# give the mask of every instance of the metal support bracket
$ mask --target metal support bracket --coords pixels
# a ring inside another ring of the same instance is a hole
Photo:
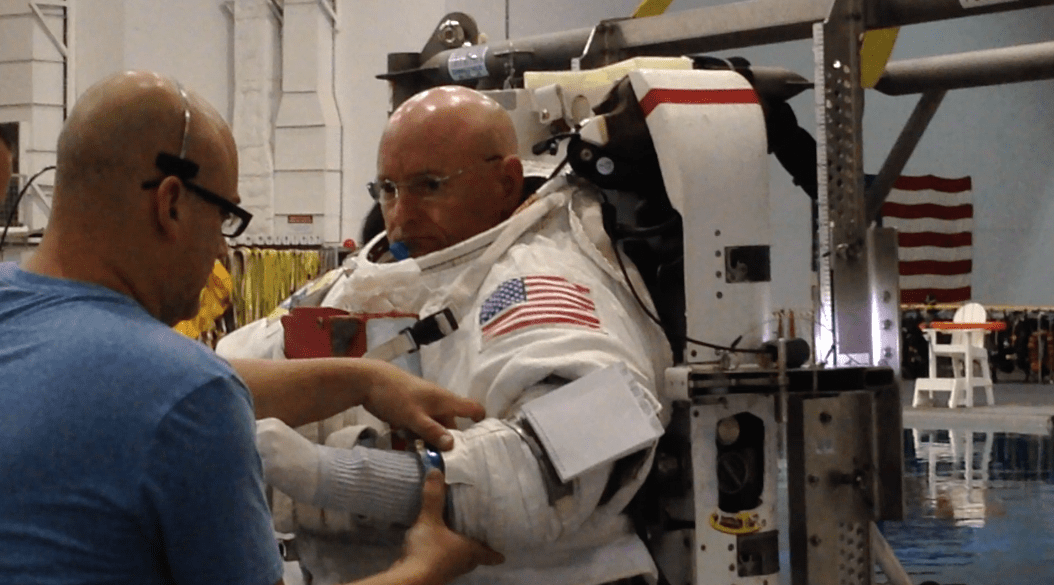
[[[860,41],[866,30],[863,0],[837,0],[822,27],[816,26],[814,45],[816,68],[817,134],[825,136],[818,144],[818,170],[819,202],[827,211],[825,218],[821,208],[820,230],[830,232],[826,247],[821,236],[821,272],[830,271],[829,286],[821,273],[821,315],[833,315],[831,335],[835,352],[835,365],[855,359],[859,363],[870,363],[871,344],[865,233],[868,225],[865,219],[862,135],[863,93],[860,83],[861,68]]]
[[[40,188],[40,186],[34,183],[30,190],[33,196],[25,203],[27,204],[31,201],[37,205],[44,212],[45,216],[50,217],[51,208],[47,201],[45,194]]]
[[[61,1],[42,3],[43,2],[29,1],[29,6],[36,16],[40,23],[45,33],[65,60],[69,58],[69,49],[64,40],[60,39],[50,28],[47,24],[41,7],[55,7],[63,9],[64,11],[68,10],[68,6],[67,2]]]
[[[339,23],[335,0],[317,0],[319,5],[329,18],[334,32],[339,32]]]
[[[268,6],[272,12],[276,20],[281,27],[284,23],[284,9],[282,5],[276,0],[268,0]]]
[[[860,430],[861,421],[874,420],[872,396],[867,392],[856,391],[830,396],[793,395],[789,405],[790,416],[787,430],[788,470],[798,471],[788,477],[789,507],[797,512],[791,516],[790,536],[792,585],[870,585],[873,579],[869,526],[873,517],[879,490],[877,469],[873,457],[873,435]]]

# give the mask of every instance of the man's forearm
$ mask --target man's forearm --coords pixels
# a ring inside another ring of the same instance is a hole
[[[257,419],[275,417],[293,427],[324,419],[363,403],[371,382],[368,362],[347,358],[316,358],[297,360],[233,359],[229,362],[245,381],[253,396]]]

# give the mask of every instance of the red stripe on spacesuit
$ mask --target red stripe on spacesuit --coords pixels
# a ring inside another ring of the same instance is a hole
[[[639,101],[646,118],[658,106],[662,104],[703,104],[718,105],[741,104],[758,104],[759,100],[753,89],[652,89]]]

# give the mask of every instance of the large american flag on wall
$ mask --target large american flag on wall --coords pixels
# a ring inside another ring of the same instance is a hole
[[[902,303],[957,302],[970,300],[971,293],[973,210],[972,201],[972,182],[970,177],[952,179],[929,176],[903,176],[898,178],[882,209],[883,225],[898,229],[900,287]]]
[[[553,276],[525,276],[504,281],[491,293],[481,306],[479,320],[484,340],[490,340],[523,328],[543,324],[563,324],[599,330],[600,324],[589,288],[569,281],[563,277]]]

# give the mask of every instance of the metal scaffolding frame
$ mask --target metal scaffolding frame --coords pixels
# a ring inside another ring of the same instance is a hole
[[[832,352],[834,366],[854,363],[867,354],[873,362],[897,363],[900,345],[895,330],[880,327],[885,322],[897,323],[898,299],[889,290],[877,292],[868,277],[868,230],[870,225],[948,90],[961,88],[1054,78],[1054,42],[889,63],[875,90],[891,95],[923,94],[872,186],[865,193],[861,133],[863,91],[860,87],[859,40],[864,31],[1051,5],[1054,0],[1014,0],[994,3],[976,0],[752,0],[743,2],[694,9],[640,19],[605,20],[593,27],[478,45],[471,44],[478,31],[471,18],[458,12],[447,16],[420,53],[389,54],[389,71],[379,77],[392,81],[395,104],[422,89],[441,84],[470,82],[483,89],[506,86],[525,71],[593,68],[637,56],[677,56],[812,38],[815,64],[819,218],[818,281],[816,351],[820,359]]]

